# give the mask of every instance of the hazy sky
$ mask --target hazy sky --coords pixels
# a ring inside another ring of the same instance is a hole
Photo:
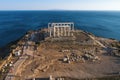
[[[120,0],[0,0],[0,10],[120,10]]]

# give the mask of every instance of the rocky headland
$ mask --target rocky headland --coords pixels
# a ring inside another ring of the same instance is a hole
[[[27,80],[35,78],[41,79],[42,78],[47,78],[51,75],[55,78],[61,77],[65,80],[72,80],[76,79],[77,80],[84,79],[93,80],[91,79],[98,80],[110,80],[110,78],[113,80],[116,78],[118,78],[115,80],[119,80],[120,78],[120,41],[117,41],[117,40],[98,37],[90,33],[80,30],[76,30],[73,32],[73,36],[69,37],[67,37],[53,38],[49,37],[48,29],[46,28],[34,31],[30,31],[26,33],[23,37],[15,42],[12,42],[10,45],[3,49],[1,49],[1,53],[8,50],[9,54],[10,52],[9,56],[4,59],[4,61],[1,61],[1,69],[0,67],[1,72],[1,76],[6,75],[3,77],[1,77],[1,79],[5,78],[5,80],[9,79],[9,77],[13,80]],[[14,75],[10,77],[9,75]]]

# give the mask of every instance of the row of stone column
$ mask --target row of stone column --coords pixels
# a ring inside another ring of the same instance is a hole
[[[72,23],[49,23],[48,25],[50,37],[54,36],[53,37],[67,36],[71,36],[71,31],[75,30],[74,29],[74,24]]]
[[[66,36],[70,36],[71,28],[72,27],[54,27],[54,37]]]

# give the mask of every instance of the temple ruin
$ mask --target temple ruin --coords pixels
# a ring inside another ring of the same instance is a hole
[[[72,32],[73,30],[74,32],[74,23],[72,22],[68,22],[64,23],[50,23],[48,24],[49,34],[50,37],[68,37],[73,35]]]

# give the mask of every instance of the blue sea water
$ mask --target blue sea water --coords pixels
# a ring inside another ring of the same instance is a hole
[[[74,22],[75,24],[75,28],[77,29],[81,29],[92,33],[98,36],[109,38],[113,38],[119,40],[120,40],[120,12],[118,11],[0,11],[0,47],[4,46],[10,42],[15,40],[19,38],[23,35],[29,30],[35,30],[43,27],[47,27],[48,23],[51,22]]]

